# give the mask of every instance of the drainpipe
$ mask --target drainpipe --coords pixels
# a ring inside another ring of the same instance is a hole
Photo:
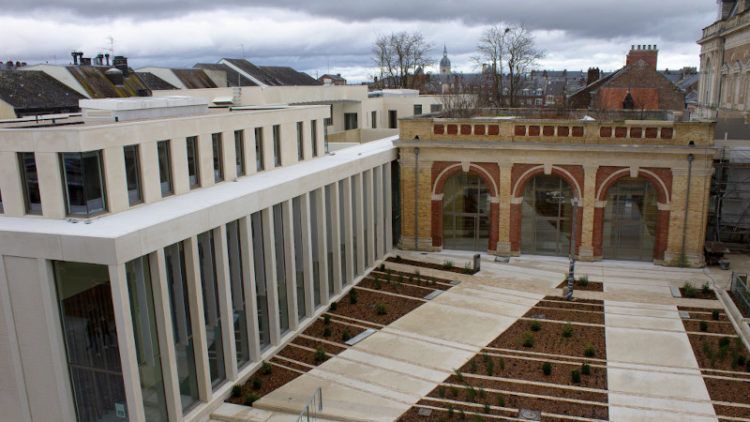
[[[685,253],[686,243],[687,226],[688,218],[688,211],[690,191],[692,174],[692,164],[695,156],[691,153],[687,155],[688,165],[688,173],[686,194],[683,227],[682,239],[681,252],[681,264],[686,262],[686,257]]]
[[[419,154],[420,150],[419,146],[414,148],[415,158],[415,171],[414,169],[415,180],[414,191],[415,189],[414,199],[415,209],[414,220],[415,234],[414,245],[415,251],[418,251],[418,220],[419,222],[418,213],[418,176]],[[418,140],[418,137],[414,139]]]

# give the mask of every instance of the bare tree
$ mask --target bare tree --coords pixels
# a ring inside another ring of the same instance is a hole
[[[477,48],[477,54],[473,59],[476,64],[482,69],[482,78],[488,78],[491,85],[487,101],[491,106],[498,107],[502,106],[503,71],[504,67],[503,61],[505,56],[506,48],[506,34],[510,32],[510,28],[503,28],[495,25],[486,29],[481,36]]]
[[[385,87],[413,88],[415,78],[413,76],[418,68],[423,68],[433,63],[432,59],[427,56],[433,45],[425,41],[423,34],[419,32],[411,33],[404,31],[380,36],[379,35],[373,48],[373,58],[380,71]]]
[[[522,87],[523,78],[530,68],[534,66],[545,54],[543,50],[536,48],[533,37],[529,31],[523,26],[510,28],[505,32],[504,37],[508,71],[509,75],[509,105],[513,107],[518,105],[518,95]]]
[[[473,83],[467,82],[462,75],[451,75],[452,79],[448,85],[440,96],[443,108],[442,114],[444,117],[467,118],[477,115],[479,111],[478,95],[481,89]]]

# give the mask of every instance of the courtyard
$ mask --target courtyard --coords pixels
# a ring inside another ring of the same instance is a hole
[[[748,325],[724,306],[729,301],[716,299],[712,290],[727,288],[730,272],[713,269],[664,268],[645,263],[618,261],[577,263],[577,275],[588,280],[576,285],[574,303],[566,302],[559,287],[567,270],[567,259],[526,255],[503,263],[483,255],[479,273],[469,274],[470,254],[448,251],[437,254],[397,251],[336,302],[271,358],[210,417],[217,422],[294,420],[319,387],[324,402],[318,420],[388,421],[469,420],[643,420],[672,421],[750,420],[750,366],[746,340],[737,335],[737,323]],[[747,264],[740,256],[735,262],[740,268]]]

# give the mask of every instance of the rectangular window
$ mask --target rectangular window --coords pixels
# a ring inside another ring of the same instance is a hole
[[[227,250],[229,269],[229,275],[231,291],[232,312],[234,324],[235,342],[237,367],[242,368],[250,359],[250,355],[245,298],[245,292],[243,268],[243,253],[241,245],[241,227],[239,219],[231,222],[227,223]]]
[[[351,177],[351,198],[352,220],[352,232],[353,266],[353,270],[352,272],[355,277],[359,274],[358,257],[359,246],[358,248],[359,219],[359,208],[357,198],[357,192],[359,191],[361,184],[359,183],[360,177],[356,175]]]
[[[329,297],[333,296],[334,288],[334,258],[333,260],[334,251],[332,218],[333,192],[333,185],[327,185],[324,189],[325,201],[324,199],[325,213],[326,241],[326,251],[328,274],[328,285]]]
[[[223,141],[221,133],[213,133],[212,136],[213,164],[214,175],[214,179],[216,183],[220,182],[224,180],[223,155]]]
[[[254,133],[255,131],[255,142],[256,164],[256,169],[258,172],[263,171],[265,167],[263,151],[263,128],[262,127],[258,128],[255,128]]]
[[[333,118],[331,117],[327,117],[329,118],[324,118],[324,126],[332,126],[333,124]]]
[[[0,213],[4,213],[4,208],[3,206],[2,195],[0,191]]]
[[[31,214],[42,214],[42,207],[39,186],[38,176],[34,152],[22,152],[18,154],[23,187],[26,213]]]
[[[280,332],[283,334],[289,330],[289,312],[287,299],[286,276],[285,249],[284,245],[285,241],[285,234],[283,212],[282,204],[273,205],[273,223],[274,235],[275,257],[275,266],[277,285],[277,292]]]
[[[389,128],[394,129],[398,128],[398,123],[397,110],[390,110],[388,111],[389,121]]]
[[[268,309],[267,281],[265,263],[263,231],[264,223],[263,213],[259,211],[251,215],[251,222],[255,280],[257,303],[258,321],[260,348],[264,349],[270,346],[269,318]]]
[[[371,114],[371,127],[372,129],[376,129],[377,127],[377,111],[372,111]]]
[[[187,160],[190,188],[193,189],[200,186],[199,160],[198,137],[196,136],[186,137]]]
[[[379,192],[381,182],[380,173],[377,167],[371,170],[374,186],[372,194],[373,200],[373,204],[375,209],[373,212],[374,231],[373,235],[374,243],[374,255],[376,259],[378,258],[379,244],[381,240],[379,235],[380,222],[377,217],[378,213],[377,211],[380,205],[381,198],[377,196],[377,192]]]
[[[304,279],[304,258],[302,224],[302,202],[301,197],[294,197],[292,205],[293,233],[294,237],[295,267],[295,272],[297,299],[297,310],[300,320],[307,315],[305,302],[306,294]]]
[[[167,140],[157,142],[158,161],[161,192],[163,197],[171,195],[173,192],[172,180],[171,159],[170,142]]]
[[[320,274],[320,253],[319,234],[318,215],[317,204],[319,199],[317,190],[316,190],[309,193],[309,204],[311,244],[313,271],[313,290],[314,304],[316,308],[321,304],[320,283],[321,285]]]
[[[413,107],[413,114],[416,115],[421,115],[422,113],[422,105],[420,104],[414,104]]]
[[[244,153],[244,130],[234,130],[235,150],[236,177],[244,176],[246,173],[246,167]]]
[[[127,407],[113,303],[108,270],[108,266],[68,262],[54,262],[54,273],[62,331],[72,391],[78,420],[83,421],[110,421],[118,410],[126,411]],[[128,417],[124,414],[123,421]]]
[[[191,307],[189,299],[184,245],[182,241],[164,248],[165,263],[169,293],[171,315],[175,350],[178,381],[183,411],[186,411],[198,402],[198,393],[197,374],[191,316]]]
[[[347,270],[346,243],[345,212],[346,205],[344,201],[344,191],[345,185],[343,180],[338,182],[339,192],[338,191],[339,207],[339,217],[338,222],[340,233],[339,242],[340,240],[340,255],[341,273],[342,285],[348,284]]]
[[[197,235],[197,241],[204,310],[204,321],[206,333],[207,348],[209,361],[209,369],[212,386],[216,386],[226,379],[226,374],[222,336],[222,321],[223,317],[220,310],[219,288],[218,284],[214,248],[214,238],[213,231],[208,231]]]
[[[317,120],[312,120],[311,123],[311,140],[313,158],[318,156],[318,141],[317,124]]]
[[[371,198],[371,184],[369,183],[371,180],[371,172],[369,173],[370,177],[368,177],[368,172],[362,173],[362,180],[364,181],[362,191],[363,215],[363,222],[364,258],[363,265],[366,269],[370,264],[369,251],[370,247],[369,242],[369,237],[372,235],[369,230],[370,226],[371,210],[370,200]]]
[[[344,113],[345,130],[350,130],[357,129],[358,127],[357,117],[357,113]]]
[[[441,111],[442,111],[442,104],[432,104],[431,103],[430,108],[431,113],[437,113]]]
[[[141,176],[140,173],[139,146],[137,145],[130,145],[123,148],[125,165],[126,179],[128,193],[129,203],[132,206],[142,202]]]
[[[168,421],[159,340],[159,334],[157,330],[153,291],[148,256],[143,256],[127,263],[125,267],[129,294],[136,355],[139,368],[140,379],[145,415],[147,421]]]
[[[298,161],[302,161],[304,158],[303,135],[303,122],[297,122],[296,129],[297,127],[297,143]]]
[[[104,190],[104,178],[102,172],[102,158],[100,150],[82,153],[64,153],[60,154],[66,198],[66,210],[69,215],[87,216],[106,211],[106,204]]]
[[[273,125],[273,139],[274,167],[280,167],[282,163],[281,150],[281,140],[280,125]]]

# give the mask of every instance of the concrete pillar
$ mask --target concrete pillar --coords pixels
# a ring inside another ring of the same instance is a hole
[[[263,126],[263,136],[262,149],[264,160],[264,170],[270,170],[275,168],[273,149],[273,130],[272,126]]]
[[[582,202],[578,212],[582,213],[582,220],[580,246],[578,253],[580,260],[593,260],[595,256],[594,251],[594,233],[597,229],[595,222],[596,188],[596,178],[598,170],[598,166],[584,166],[584,182]]]
[[[145,417],[137,356],[135,347],[133,326],[128,287],[124,263],[119,265],[112,265],[108,267],[117,337],[127,406],[128,421],[145,421]]]
[[[66,188],[63,184],[62,170],[60,167],[60,161],[58,153],[48,153],[36,152],[35,157],[39,184],[39,188],[42,204],[42,212],[44,217],[57,219],[66,217],[65,202]]]
[[[188,289],[188,299],[190,302],[190,316],[193,334],[193,341],[195,353],[198,390],[200,401],[207,402],[212,399],[212,388],[210,374],[207,344],[206,331],[204,321],[204,310],[199,263],[199,258],[196,235],[184,241],[185,259],[185,267]]]
[[[161,200],[161,195],[157,147],[157,141],[151,141],[140,144],[139,149],[141,168],[141,178],[143,193],[144,203],[151,203]]]
[[[392,251],[393,247],[393,229],[392,225],[393,213],[393,206],[392,201],[393,197],[392,184],[392,172],[391,163],[388,163],[383,166],[384,170],[385,207],[386,214],[385,217],[385,252],[388,253]]]
[[[187,145],[186,138],[176,138],[171,140],[171,151],[173,175],[173,185],[175,194],[182,194],[190,191],[190,185],[188,172],[187,155]]]
[[[237,178],[236,160],[235,139],[234,131],[226,131],[222,133],[222,158],[224,173],[224,181],[231,181]]]
[[[331,230],[332,238],[333,268],[327,269],[333,273],[334,287],[334,294],[338,294],[342,288],[343,280],[342,282],[341,261],[342,260],[340,244],[341,245],[342,228],[339,223],[341,211],[339,201],[339,185],[337,182],[330,185],[330,201],[327,205],[330,212],[331,227],[327,227],[327,230]]]
[[[256,281],[254,271],[254,253],[251,238],[252,240],[251,226],[249,217],[240,218],[240,240],[243,253],[242,266],[246,312],[246,319],[248,330],[248,335],[250,350],[250,360],[253,362],[259,361],[261,357],[259,334],[258,315],[258,308],[256,292]]]
[[[287,296],[287,306],[289,317],[289,330],[294,332],[303,316],[298,315],[297,308],[296,269],[294,241],[294,229],[292,209],[292,200],[288,200],[282,203],[282,208],[284,232],[285,269],[286,286]]]
[[[512,254],[510,237],[511,229],[511,210],[512,188],[512,182],[511,178],[512,172],[512,163],[499,162],[499,175],[500,179],[499,190],[499,239],[497,243],[497,254],[503,256],[509,256]]]
[[[264,254],[264,262],[265,268],[268,304],[270,343],[275,346],[279,344],[281,336],[279,314],[279,303],[277,285],[275,249],[274,220],[273,212],[272,208],[262,209],[264,225],[263,230]]]
[[[216,278],[218,289],[218,297],[220,317],[222,322],[222,345],[224,353],[225,372],[228,380],[236,380],[238,371],[236,355],[236,346],[233,322],[233,311],[231,293],[229,263],[228,258],[226,225],[222,225],[214,231],[214,255],[216,266]]]
[[[111,213],[119,212],[130,208],[127,186],[125,165],[124,158],[124,152],[121,146],[104,148],[102,155],[102,166],[104,180],[105,178],[107,210]]]
[[[302,135],[303,139],[303,156],[304,160],[308,160],[313,158],[312,135],[311,131],[312,127],[311,121],[303,121],[302,129],[303,131]]]
[[[2,177],[0,177],[0,194],[3,200],[3,215],[7,216],[20,217],[25,215],[24,193],[18,156],[16,152],[0,152],[0,171],[2,171]]]
[[[376,228],[374,237],[376,246],[375,251],[375,259],[381,258],[385,252],[385,235],[383,213],[384,206],[383,185],[383,177],[382,166],[373,168],[374,192],[373,204],[375,209],[373,214]]]
[[[305,287],[305,307],[310,316],[315,308],[314,297],[313,263],[312,258],[311,225],[309,207],[309,194],[307,193],[300,197],[302,239],[304,279]]]
[[[198,156],[198,171],[200,176],[201,186],[203,188],[212,186],[215,184],[213,166],[213,160],[212,137],[210,133],[206,134],[199,134],[197,142]]]

